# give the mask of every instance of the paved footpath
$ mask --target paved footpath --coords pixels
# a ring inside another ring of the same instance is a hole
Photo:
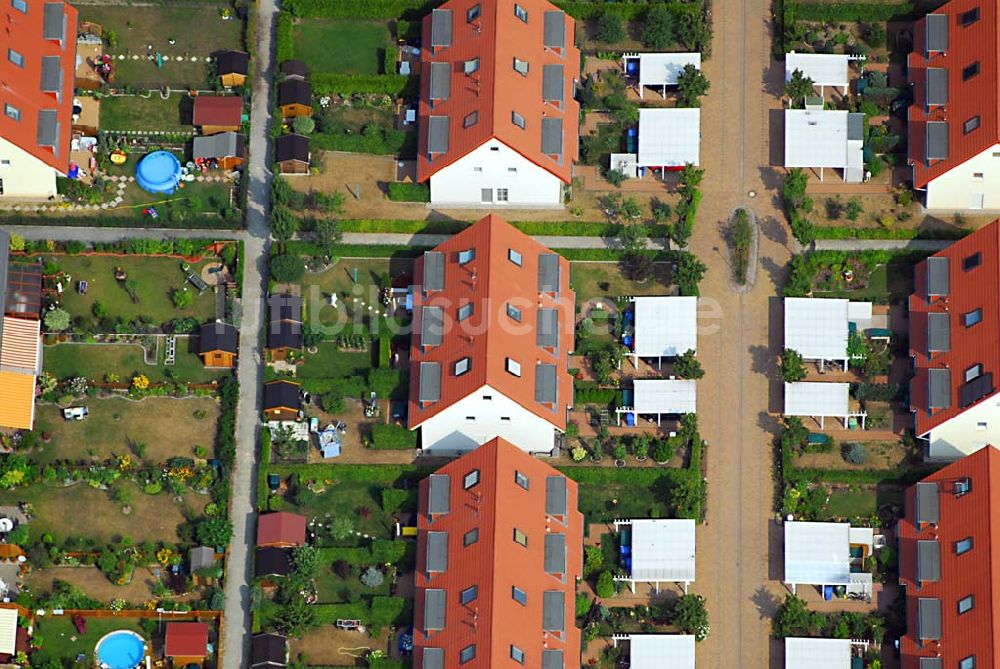
[[[240,387],[236,421],[236,459],[232,475],[230,515],[234,530],[228,554],[225,584],[225,607],[222,654],[222,666],[226,669],[242,669],[248,665],[247,656],[251,623],[251,549],[255,541],[256,519],[255,509],[257,462],[257,442],[261,401],[262,353],[260,331],[264,318],[269,237],[268,225],[271,185],[270,134],[273,93],[272,78],[274,67],[273,31],[277,8],[275,0],[260,0],[256,3],[257,19],[257,38],[251,114],[250,155],[248,167],[248,200],[246,218],[244,284],[242,290],[242,314],[238,371]]]

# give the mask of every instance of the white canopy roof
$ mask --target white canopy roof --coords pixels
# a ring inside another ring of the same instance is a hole
[[[849,112],[838,110],[802,110],[790,109],[785,111],[785,167],[793,167],[859,169],[863,166],[862,137],[857,138],[849,137]]]
[[[796,383],[785,383],[785,393],[784,414],[788,416],[816,417],[827,416],[843,418],[850,415],[849,400],[850,383],[804,382]]]
[[[790,80],[794,70],[798,69],[817,86],[830,86],[845,87],[849,85],[849,55],[831,54],[797,53],[792,52],[787,54],[785,58],[786,68],[786,81]]]
[[[631,557],[632,561],[631,578],[635,581],[646,581],[694,582],[695,578],[695,521],[683,519],[644,519],[631,521],[632,537]]]
[[[684,414],[696,412],[696,380],[665,379],[663,380],[634,380],[634,411],[638,414]]]
[[[633,634],[629,636],[630,646],[629,660],[631,669],[695,669],[695,641],[693,635],[653,634]]]
[[[639,53],[639,86],[650,86],[676,85],[678,76],[687,64],[692,64],[700,71],[701,59],[701,53]]]
[[[0,654],[13,655],[16,651],[17,624],[18,616],[16,609],[2,608],[0,611]]]
[[[784,348],[795,350],[808,360],[844,360],[847,356],[848,332],[848,299],[797,298],[784,298]]]
[[[688,163],[698,166],[700,158],[700,108],[645,108],[639,110],[638,165],[646,167],[680,167]]]
[[[635,354],[641,357],[675,357],[689,350],[697,351],[697,297],[689,296],[660,296],[656,297],[634,297],[635,313]]]
[[[786,637],[785,642],[785,669],[850,669],[851,661],[851,639],[808,638]]]
[[[833,585],[847,585],[850,579],[849,535],[850,527],[849,523],[832,523],[788,521],[784,524],[784,547],[785,571],[784,582],[790,584]]]

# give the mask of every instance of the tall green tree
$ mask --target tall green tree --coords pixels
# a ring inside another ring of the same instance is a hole
[[[678,107],[695,108],[700,107],[700,98],[706,94],[710,87],[710,83],[700,69],[693,64],[687,63],[677,78],[678,98]]]
[[[799,69],[795,69],[784,87],[784,93],[791,101],[792,107],[804,106],[804,101],[806,97],[813,95],[814,89],[814,83],[812,79],[808,77]]]
[[[618,43],[625,39],[626,33],[621,15],[609,8],[606,8],[597,19],[595,30],[595,38],[599,41],[608,44]]]
[[[674,16],[666,3],[659,3],[651,6],[647,14],[643,32],[643,42],[645,46],[652,49],[661,50],[671,46],[674,42]]]

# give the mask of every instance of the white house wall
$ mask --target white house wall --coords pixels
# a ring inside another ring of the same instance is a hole
[[[930,431],[926,436],[928,440],[928,460],[949,461],[957,459],[979,450],[988,444],[1000,444],[1000,395],[994,395]]]
[[[0,178],[3,188],[3,198],[34,198],[43,199],[56,194],[56,170],[45,163],[4,138],[0,137]]]
[[[485,386],[421,424],[421,445],[424,451],[443,454],[462,453],[472,450],[498,436],[528,452],[550,452],[554,444],[555,426],[489,386]]]
[[[550,172],[540,167],[498,140],[491,139],[478,148],[430,177],[431,201],[433,205],[480,205],[513,206],[536,205],[554,206],[562,204],[562,181]],[[498,200],[497,189],[507,189],[508,202]],[[482,189],[491,189],[492,200],[483,202]]]
[[[926,205],[928,209],[953,210],[975,210],[982,195],[982,210],[1000,211],[1000,143],[945,173],[927,184]]]

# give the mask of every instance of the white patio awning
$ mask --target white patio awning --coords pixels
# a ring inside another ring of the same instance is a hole
[[[639,86],[653,86],[676,85],[678,77],[686,65],[691,64],[700,70],[701,62],[701,53],[676,53],[639,53]]]
[[[636,414],[658,414],[662,415],[696,413],[696,381],[692,380],[670,379],[662,380],[634,380],[634,396],[633,408]]]
[[[785,166],[790,167],[846,169],[856,167],[863,138],[860,115],[855,115],[847,111],[835,110],[809,110],[787,109],[785,113]]]
[[[848,299],[799,298],[784,298],[784,348],[795,350],[807,360],[843,360],[847,358],[848,331]]]
[[[700,165],[700,108],[645,108],[639,110],[638,165],[642,167],[682,167],[686,164]]]
[[[837,417],[842,418],[850,416],[849,399],[850,383],[805,382],[784,383],[785,396],[784,411],[785,416],[814,417]]]
[[[648,582],[660,581],[677,582],[693,582],[695,578],[695,521],[683,519],[644,519],[631,521],[631,579],[635,581]]]
[[[695,641],[693,635],[655,634],[631,634],[629,638],[629,660],[631,669],[695,669]]]
[[[790,80],[795,69],[800,70],[804,76],[812,80],[816,86],[834,86],[843,88],[849,86],[849,63],[850,59],[849,55],[830,54],[798,53],[792,52],[785,55],[785,81]]]
[[[851,526],[847,523],[834,523],[787,521],[784,525],[784,555],[785,561],[784,582],[790,584],[829,585],[848,585],[850,578],[849,534]]]
[[[692,296],[634,297],[635,313],[635,331],[634,354],[640,357],[674,357],[682,354],[689,350],[697,351],[697,298]]]

